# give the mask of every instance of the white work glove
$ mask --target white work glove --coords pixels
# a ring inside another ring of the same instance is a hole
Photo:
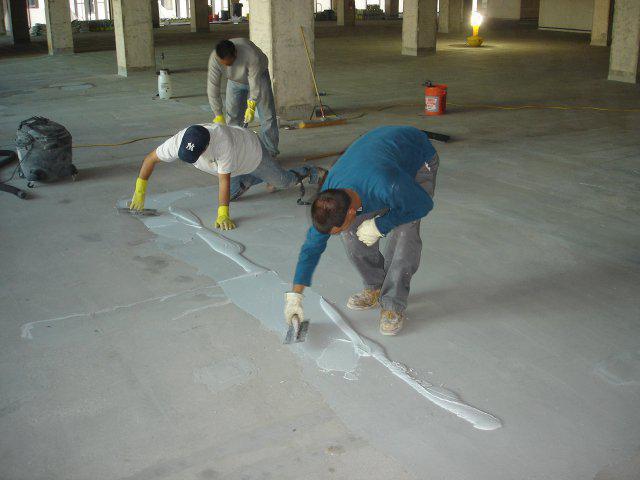
[[[286,292],[285,295],[285,306],[284,310],[285,318],[287,324],[292,325],[294,321],[294,317],[298,316],[297,317],[298,326],[304,319],[304,315],[302,303],[304,296],[303,294],[292,292]]]
[[[373,219],[365,220],[358,228],[356,233],[359,240],[367,246],[371,246],[375,244],[383,235],[379,231],[376,225],[375,218]]]

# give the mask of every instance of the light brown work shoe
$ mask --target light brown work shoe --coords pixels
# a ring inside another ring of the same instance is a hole
[[[325,181],[328,174],[328,170],[324,168],[320,167],[316,167],[317,172],[316,176],[315,181],[314,183],[318,185],[318,188],[321,188]]]
[[[379,303],[380,289],[376,289],[374,290],[365,288],[360,292],[354,294],[349,298],[347,303],[347,307],[354,310],[364,310],[373,308],[378,306]]]
[[[379,330],[382,335],[387,335],[391,336],[395,335],[400,332],[403,327],[404,320],[405,316],[404,313],[398,313],[393,311],[387,310],[382,310],[380,318]]]

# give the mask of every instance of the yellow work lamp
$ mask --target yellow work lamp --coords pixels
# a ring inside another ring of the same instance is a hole
[[[471,47],[477,47],[481,46],[483,42],[483,38],[478,35],[479,31],[479,28],[483,21],[483,17],[478,11],[474,11],[471,15],[471,25],[473,29],[473,33],[472,36],[467,37],[467,45]]]

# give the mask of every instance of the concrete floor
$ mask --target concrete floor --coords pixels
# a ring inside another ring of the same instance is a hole
[[[282,131],[282,162],[297,163],[301,157],[342,149],[364,131],[382,124],[409,124],[452,135],[455,141],[437,146],[441,159],[435,210],[423,224],[423,265],[413,281],[407,328],[398,338],[379,338],[376,314],[341,311],[361,333],[383,344],[391,358],[412,367],[420,378],[458,392],[468,402],[501,418],[503,428],[485,433],[424,400],[371,364],[364,364],[356,382],[317,370],[239,307],[228,302],[215,278],[181,258],[183,250],[154,237],[139,220],[114,213],[114,204],[131,193],[140,161],[161,140],[146,140],[119,147],[78,148],[73,152],[80,180],[37,187],[28,201],[1,194],[0,393],[0,479],[374,479],[639,479],[640,474],[640,342],[639,113],[614,110],[640,107],[638,86],[606,82],[608,49],[589,47],[586,37],[530,30],[492,33],[483,50],[462,49],[463,36],[441,36],[438,55],[424,59],[399,56],[398,27],[362,26],[338,35],[332,26],[317,29],[318,80],[329,105],[353,118],[346,126],[309,131]],[[120,142],[139,137],[169,134],[188,124],[210,120],[204,87],[206,59],[213,43],[228,31],[192,36],[177,28],[157,33],[157,44],[173,74],[175,101],[155,100],[156,76],[144,73],[126,79],[115,76],[115,52],[108,50],[63,57],[13,55],[0,59],[0,149],[9,146],[20,121],[38,113],[68,126],[77,145]],[[239,227],[228,235],[246,246],[246,255],[289,282],[307,222],[305,208],[295,206],[295,191],[267,194],[258,187],[232,208]],[[185,165],[171,164],[158,169],[149,185],[150,195],[196,188],[196,194],[183,202],[210,224],[214,212],[215,180]],[[316,275],[313,289],[340,307],[360,283],[348,264],[339,241],[332,240]],[[427,79],[449,84],[449,112],[441,118],[420,116],[421,82]],[[601,106],[615,111],[538,109],[496,110],[485,105],[541,105]],[[21,327],[34,321],[31,339],[21,337]],[[213,255],[210,260],[224,270],[224,260]]]

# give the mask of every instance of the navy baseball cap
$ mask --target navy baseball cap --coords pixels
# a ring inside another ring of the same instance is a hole
[[[210,135],[208,130],[204,127],[200,125],[192,125],[185,130],[178,152],[178,157],[182,160],[188,163],[195,163],[201,155],[206,149],[210,141]]]

